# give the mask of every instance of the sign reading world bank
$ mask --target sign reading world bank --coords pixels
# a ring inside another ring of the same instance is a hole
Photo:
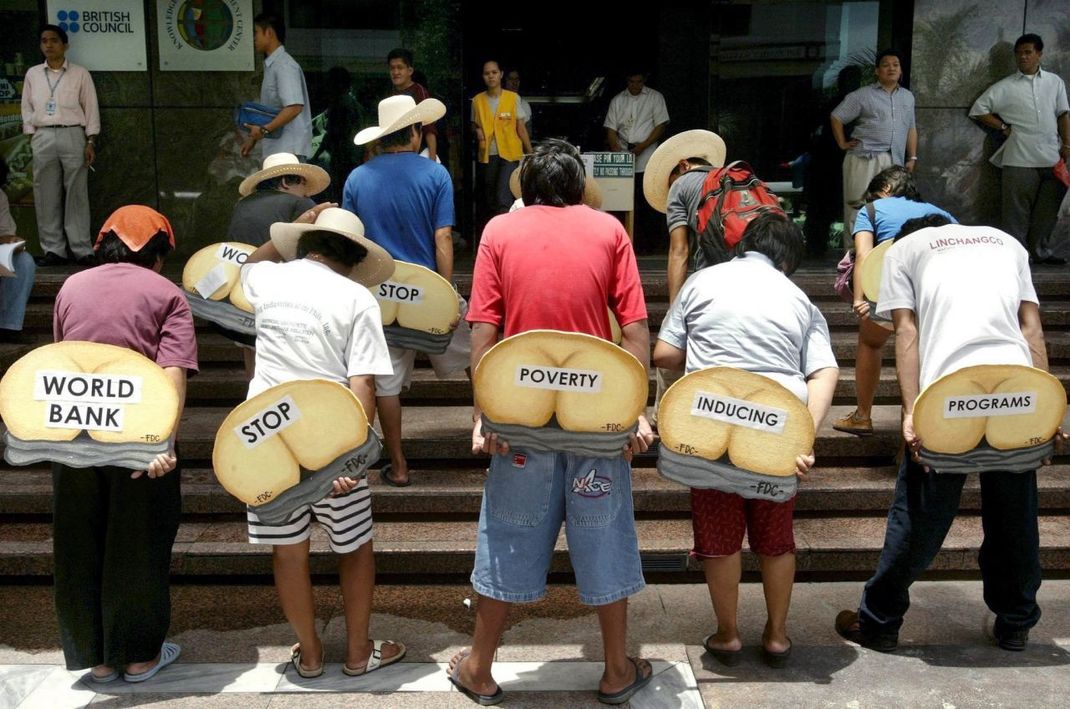
[[[140,0],[48,0],[47,7],[48,22],[59,26],[67,33],[69,40],[68,59],[93,71],[148,71],[144,3]]]
[[[252,0],[157,0],[157,17],[160,71],[252,71],[254,67]]]

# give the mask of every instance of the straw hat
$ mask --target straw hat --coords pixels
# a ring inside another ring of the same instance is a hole
[[[383,99],[378,105],[378,125],[363,129],[354,137],[355,145],[363,145],[391,133],[411,125],[432,123],[445,116],[446,106],[440,101],[431,97],[417,104],[411,96],[400,94]]]
[[[239,186],[239,193],[243,196],[247,196],[255,190],[258,184],[266,180],[286,175],[297,175],[305,179],[309,189],[309,196],[317,194],[325,190],[330,183],[330,178],[326,171],[317,166],[300,162],[294,154],[282,152],[266,156],[263,161],[262,169],[244,179]]]
[[[363,224],[355,214],[340,208],[327,208],[320,212],[314,224],[302,223],[276,222],[270,226],[271,241],[286,262],[296,259],[298,242],[303,234],[315,231],[327,231],[346,237],[367,249],[368,255],[358,264],[354,266],[349,276],[352,280],[369,287],[382,283],[391,277],[395,268],[394,260],[386,250],[365,237]]]
[[[655,151],[647,164],[643,178],[643,189],[646,200],[653,208],[662,213],[666,212],[669,187],[668,181],[671,174],[681,160],[691,157],[705,158],[713,167],[721,167],[725,165],[726,145],[722,138],[711,131],[696,129],[677,134],[662,143]]]
[[[603,198],[602,191],[596,180],[589,176],[585,176],[583,203],[588,206],[594,209],[601,209]],[[514,199],[519,199],[522,195],[520,180],[520,173],[521,169],[519,165],[512,173],[509,180],[509,187]]]

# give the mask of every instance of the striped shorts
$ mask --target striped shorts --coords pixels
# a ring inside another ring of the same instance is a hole
[[[342,555],[354,551],[373,538],[370,492],[366,478],[361,480],[356,488],[348,494],[338,497],[326,497],[321,501],[299,508],[292,514],[288,523],[281,525],[271,525],[261,522],[251,507],[247,509],[248,533],[250,544],[287,545],[301,543],[310,538],[312,520],[317,521],[327,533],[331,550]]]

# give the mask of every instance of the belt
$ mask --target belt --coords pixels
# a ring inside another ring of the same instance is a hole
[[[69,125],[54,125],[36,126],[35,129],[49,129],[72,128],[84,128],[84,126],[80,124],[71,124]]]

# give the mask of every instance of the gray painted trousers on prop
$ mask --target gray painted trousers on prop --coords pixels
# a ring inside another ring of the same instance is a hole
[[[1004,166],[1002,170],[1002,218],[1004,230],[1019,240],[1036,258],[1043,259],[1052,255],[1054,245],[1051,238],[1057,219],[1057,213],[1064,191],[1054,176],[1051,168],[1018,167]]]
[[[38,127],[32,137],[34,198],[40,244],[43,250],[63,257],[67,256],[67,243],[74,258],[89,256],[93,251],[90,235],[90,216],[87,186],[88,168],[85,163],[85,149],[86,139],[83,126],[57,128]]]

